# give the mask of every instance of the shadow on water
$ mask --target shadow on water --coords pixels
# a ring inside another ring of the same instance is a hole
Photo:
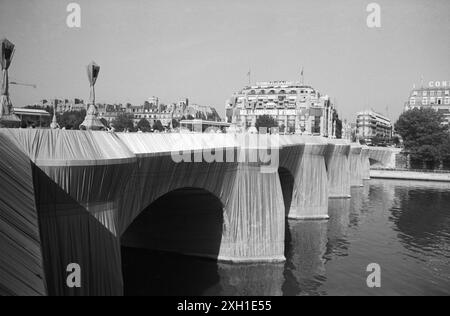
[[[156,201],[140,214],[127,230],[122,238],[122,255],[125,295],[205,295],[208,289],[216,284],[220,280],[218,267],[216,261],[219,252],[222,235],[223,219],[223,209],[220,200],[206,191],[197,189],[183,189],[169,193]],[[182,255],[183,254],[206,256],[212,259]]]

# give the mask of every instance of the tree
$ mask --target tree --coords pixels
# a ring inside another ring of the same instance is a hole
[[[396,135],[392,138],[392,140],[393,144],[397,147],[399,147],[401,144],[400,137]]]
[[[117,132],[131,131],[135,131],[134,130],[133,116],[129,114],[125,113],[120,113],[112,122],[111,124]]]
[[[73,111],[65,112],[59,117],[58,122],[61,128],[64,128],[68,130],[78,130],[81,124],[84,120],[86,116],[86,110],[82,109],[84,110],[78,111]]]
[[[343,129],[342,121],[341,121],[337,112],[336,109],[334,109],[333,114],[333,125],[335,122],[335,129],[336,127],[335,134],[335,135],[337,139],[341,139],[342,137],[342,127]]]
[[[384,139],[378,135],[377,135],[373,137],[372,136],[371,142],[373,146],[378,146],[384,143]]]
[[[260,128],[267,128],[267,130],[269,130],[274,127],[278,127],[278,123],[276,121],[272,116],[268,115],[261,115],[263,116],[258,116],[255,126],[258,130],[259,132]]]
[[[351,137],[350,135],[351,141],[351,142],[355,143],[358,142],[358,136],[356,130],[352,130],[351,133]]]
[[[150,132],[151,130],[150,122],[146,119],[144,118],[140,120],[137,125],[137,129],[138,129],[143,132]]]
[[[180,125],[179,121],[175,119],[172,119],[172,128],[175,129],[179,127]]]
[[[335,135],[337,139],[342,139],[342,127],[343,129],[342,121],[338,118],[337,117],[336,124],[336,130]]]
[[[447,126],[442,124],[444,122],[444,118],[442,114],[432,109],[413,109],[406,112],[401,115],[395,126],[396,131],[403,139],[405,149],[410,152],[413,159],[419,159],[425,161],[430,161],[435,162],[441,160],[445,154],[445,145],[449,135]]]
[[[158,130],[160,132],[164,131],[164,127],[161,122],[160,120],[156,120],[154,123],[153,128],[153,130]]]

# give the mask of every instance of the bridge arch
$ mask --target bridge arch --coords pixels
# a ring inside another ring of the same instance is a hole
[[[189,293],[202,294],[220,279],[217,262],[222,241],[224,222],[224,207],[220,199],[214,193],[201,188],[185,187],[173,190],[161,196],[144,209],[127,228],[121,238],[122,270],[125,295],[138,295],[142,293],[153,295],[185,295]]]
[[[121,237],[121,244],[126,247],[139,248],[199,256],[217,259],[221,244],[224,221],[224,206],[220,199],[213,193],[203,188],[189,187],[183,187],[171,191],[159,197],[142,210],[124,232]]]

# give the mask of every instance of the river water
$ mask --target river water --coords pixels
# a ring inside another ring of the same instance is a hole
[[[331,199],[329,209],[330,221],[287,221],[286,234],[286,262],[281,264],[224,264],[209,260],[151,251],[123,248],[123,259],[125,294],[130,295],[292,295],[450,295],[450,184],[385,180],[369,180],[363,188],[353,188],[351,199]],[[381,266],[381,288],[369,288],[365,282],[369,274],[366,269],[372,262]]]

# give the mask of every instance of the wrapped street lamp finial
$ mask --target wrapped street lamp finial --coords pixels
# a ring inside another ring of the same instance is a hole
[[[95,86],[100,70],[100,66],[95,63],[96,62],[91,62],[87,67],[87,73],[90,84],[90,103],[88,106],[86,117],[84,121],[80,126],[81,129],[90,130],[100,130],[105,129],[105,127],[98,118],[98,112],[95,101],[96,98],[95,93]]]
[[[0,63],[2,74],[2,79],[0,101],[0,127],[19,127],[20,121],[14,114],[12,103],[9,96],[9,83],[8,70],[11,64],[15,50],[15,45],[5,38],[0,41]]]

